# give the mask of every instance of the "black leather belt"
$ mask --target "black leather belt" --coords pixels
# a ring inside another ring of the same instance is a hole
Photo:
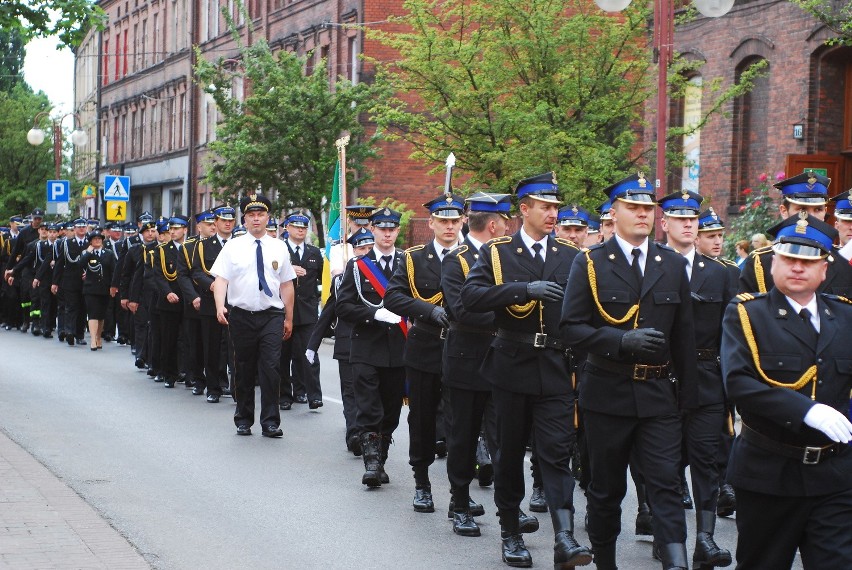
[[[284,309],[273,307],[261,310],[253,311],[244,309],[236,306],[231,306],[228,310],[236,311],[252,315],[277,314],[284,314]]]
[[[587,355],[587,362],[592,365],[607,371],[627,376],[636,381],[645,381],[653,379],[668,379],[670,375],[670,367],[668,363],[658,365],[636,364],[626,364],[618,363],[594,354]]]
[[[446,329],[418,320],[414,322],[414,327],[418,329],[438,337],[441,339],[446,339]]]
[[[496,330],[492,329],[486,329],[468,326],[460,323],[455,322],[451,322],[449,329],[455,331],[475,334],[491,336],[496,336]]]
[[[742,424],[741,436],[746,441],[764,450],[787,458],[801,461],[804,465],[815,465],[838,454],[842,448],[842,444],[836,443],[825,446],[803,447],[790,445],[779,442]]]
[[[696,350],[697,360],[702,361],[717,361],[719,358],[719,352],[715,349],[702,349],[700,348]]]
[[[531,345],[535,348],[549,348],[561,351],[565,350],[561,340],[551,335],[543,333],[526,333],[507,330],[500,328],[496,332],[496,337],[506,340]]]

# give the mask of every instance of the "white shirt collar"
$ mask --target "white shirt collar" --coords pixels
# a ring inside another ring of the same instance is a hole
[[[811,322],[818,333],[820,330],[820,322],[818,309],[817,296],[816,293],[806,305],[803,306],[788,296],[784,296],[798,317],[803,308],[808,310],[811,316],[810,318]]]
[[[379,262],[383,256],[390,255],[392,258],[392,263],[395,256],[395,250],[388,254],[383,253],[374,245],[373,251],[375,256],[376,261]]]
[[[435,250],[440,261],[443,261],[444,255],[442,253],[443,249],[447,249],[447,253],[448,253],[457,247],[458,243],[454,244],[451,246],[446,248],[439,243],[437,239],[433,239],[433,246]]]
[[[299,252],[304,252],[305,248],[304,246],[304,242],[300,244],[293,243],[288,237],[287,242],[294,253],[296,251],[296,247],[300,248]]]
[[[216,235],[217,236],[220,242],[224,242],[226,240],[231,239],[232,236],[223,236],[222,234],[218,234],[218,231]]]
[[[520,230],[520,235],[523,242],[527,248],[531,256],[535,256],[535,251],[531,248],[535,243],[539,243],[542,247],[540,253],[542,259],[546,259],[547,247],[547,240],[548,236],[545,235],[541,240],[536,240],[527,234],[522,226]]]
[[[468,232],[467,238],[470,242],[474,248],[474,253],[478,253],[484,244],[475,238],[469,233]]]
[[[686,271],[690,281],[692,276],[693,271],[693,267],[696,254],[696,249],[693,247],[690,252],[683,254],[683,256],[687,262]]]
[[[632,254],[632,250],[637,247],[640,249],[641,253],[639,257],[639,263],[644,275],[644,270],[646,263],[648,247],[648,238],[645,239],[642,244],[635,246],[631,244],[622,238],[616,233],[612,234],[615,239],[617,244],[622,251],[629,266],[632,265],[633,256]]]

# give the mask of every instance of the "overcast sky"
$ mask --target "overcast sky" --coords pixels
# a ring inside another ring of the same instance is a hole
[[[74,59],[72,51],[66,48],[61,51],[57,49],[58,39],[54,37],[33,40],[26,45],[26,57],[23,71],[25,80],[36,92],[44,91],[54,105],[52,116],[59,114],[73,111],[74,102]]]

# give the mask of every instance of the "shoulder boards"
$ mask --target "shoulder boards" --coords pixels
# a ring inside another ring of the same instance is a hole
[[[752,257],[759,255],[772,252],[773,251],[771,245],[769,245],[756,249],[749,253],[749,256]]]
[[[723,268],[726,264],[721,258],[717,258],[703,254],[697,254],[701,256],[701,258],[706,260],[715,262],[723,266]]]
[[[427,246],[424,244],[419,245],[413,246],[405,250],[405,253],[411,253],[425,248]]]
[[[574,249],[580,249],[573,242],[564,238],[559,237],[553,238],[556,242],[566,246],[568,246]]]
[[[498,245],[511,242],[512,240],[512,236],[502,236],[500,237],[494,238],[488,241],[485,246],[489,247]]]
[[[822,294],[822,298],[833,300],[852,305],[852,300],[846,297],[838,295],[828,294]]]
[[[200,240],[199,239],[197,236],[193,236],[187,239],[184,241],[185,244],[192,243]]]
[[[662,243],[655,243],[656,246],[661,249],[665,251],[671,251],[669,252],[679,253],[676,249],[666,244]]]
[[[463,254],[468,251],[468,247],[466,244],[462,244],[450,251],[447,255],[459,256]]]
[[[739,293],[734,299],[735,301],[742,302],[746,302],[765,297],[768,294],[764,293]]]
[[[736,263],[736,262],[733,261],[729,259],[721,257],[717,259],[724,264],[729,266],[738,267]]]
[[[587,251],[591,252],[604,247],[605,243],[601,242],[601,243],[594,244],[586,248],[583,249]]]

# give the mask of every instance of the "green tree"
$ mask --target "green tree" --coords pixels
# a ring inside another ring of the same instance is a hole
[[[58,36],[61,45],[72,47],[79,45],[88,29],[92,26],[102,27],[107,19],[102,9],[91,0],[3,0],[0,4],[0,30],[20,32],[25,41],[37,37]]]
[[[831,0],[792,0],[793,3],[799,6],[838,35],[838,38],[830,43],[836,43],[846,45],[852,45],[852,5],[849,1]]]
[[[206,165],[207,180],[222,198],[234,199],[238,193],[261,191],[268,195],[277,194],[277,208],[309,208],[318,224],[318,234],[324,239],[321,213],[324,201],[331,193],[335,165],[338,157],[335,141],[344,133],[350,134],[350,142],[346,149],[347,165],[347,186],[351,190],[370,178],[363,166],[366,159],[375,157],[374,137],[367,137],[358,118],[378,89],[364,83],[354,85],[339,77],[331,90],[329,79],[325,62],[318,64],[311,75],[304,75],[306,59],[282,50],[273,54],[265,42],[261,40],[249,47],[242,47],[237,68],[228,68],[232,63],[221,59],[216,62],[205,61],[199,52],[199,63],[195,70],[197,79],[213,96],[223,118],[217,128],[216,140],[208,146],[218,157]],[[233,77],[237,73],[244,79],[246,95],[242,102],[230,96]]]
[[[586,0],[549,1],[535,0],[406,0],[406,14],[398,19],[407,32],[369,31],[369,35],[397,51],[400,56],[386,63],[376,61],[378,81],[387,82],[399,96],[377,101],[372,110],[381,129],[414,145],[413,158],[436,164],[437,171],[449,151],[456,153],[458,170],[469,173],[469,185],[489,185],[493,190],[506,191],[522,177],[553,169],[566,198],[592,205],[600,200],[599,190],[622,174],[641,167],[654,150],[638,147],[637,128],[643,123],[647,100],[655,93],[655,75],[648,45],[649,3],[635,2],[618,16],[608,15]],[[717,92],[718,107],[748,86],[748,74],[742,84]],[[678,59],[673,75],[686,74],[698,64]],[[673,92],[678,96],[680,84],[673,77]],[[684,134],[681,130],[668,133],[671,138]]]
[[[6,30],[0,27],[0,49],[4,55],[0,60],[0,92],[9,92],[15,84],[22,80],[21,72],[23,68],[26,51],[24,45],[24,40],[19,30],[15,29]]]
[[[10,215],[28,213],[36,206],[45,207],[45,182],[54,177],[54,166],[52,145],[46,143],[38,147],[31,146],[26,139],[26,133],[33,125],[33,118],[40,112],[50,109],[50,104],[46,96],[42,93],[35,94],[24,82],[20,82],[8,92],[0,92],[0,220],[8,220]]]

